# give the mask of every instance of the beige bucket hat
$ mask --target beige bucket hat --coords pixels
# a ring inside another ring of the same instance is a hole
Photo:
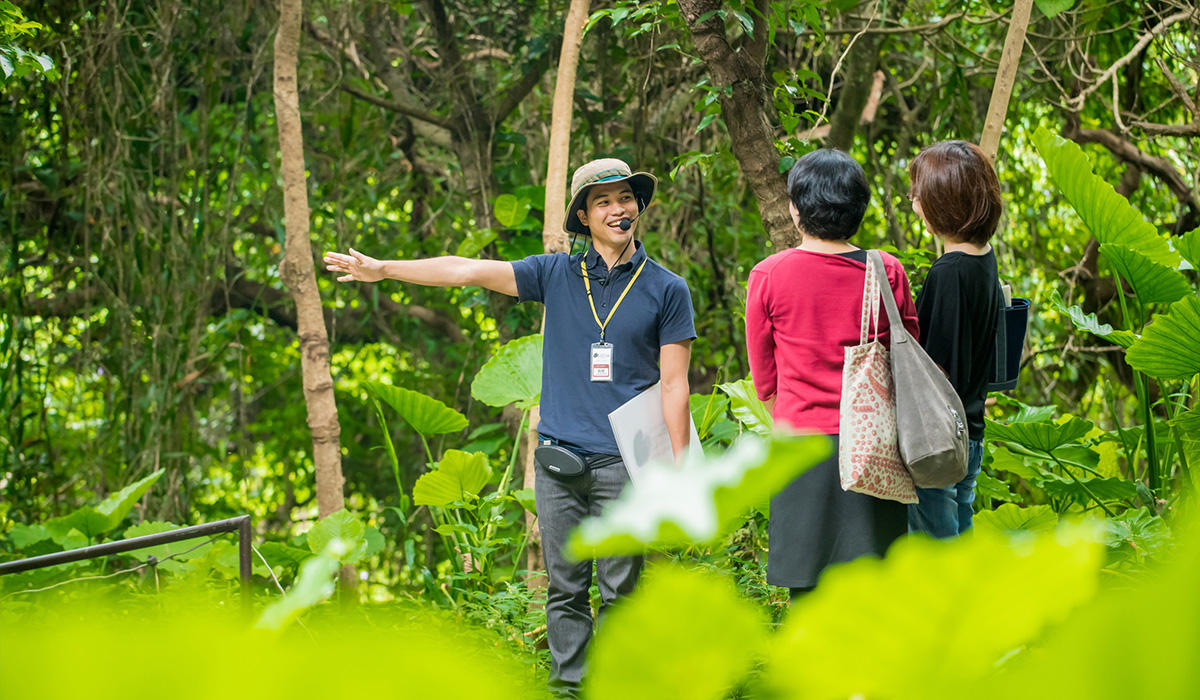
[[[648,172],[632,172],[628,164],[617,158],[604,158],[590,161],[579,167],[573,174],[571,186],[572,195],[563,223],[563,230],[568,233],[589,235],[589,231],[580,221],[576,213],[586,205],[586,193],[589,187],[596,184],[630,180],[630,186],[639,202],[639,212],[649,205],[657,186],[657,179]]]

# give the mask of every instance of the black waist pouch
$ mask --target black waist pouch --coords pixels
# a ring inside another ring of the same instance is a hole
[[[534,452],[535,461],[548,471],[559,476],[568,477],[578,476],[591,469],[606,466],[621,461],[621,456],[587,452],[550,438],[539,436],[539,443]]]

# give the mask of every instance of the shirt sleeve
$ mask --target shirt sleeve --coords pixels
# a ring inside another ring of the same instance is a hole
[[[758,398],[765,401],[777,393],[777,369],[775,359],[774,329],[766,300],[767,276],[755,269],[749,276],[746,312],[746,340],[751,374]]]
[[[921,331],[920,339],[922,346],[933,360],[946,371],[956,391],[960,389],[962,378],[958,376],[960,362],[958,338],[962,327],[961,310],[961,294],[957,274],[935,265],[930,270],[918,300],[917,314]]]
[[[513,268],[518,294],[518,301],[523,302],[528,301],[545,302],[545,282],[548,271],[554,262],[555,254],[537,254],[510,263]]]
[[[675,278],[665,289],[664,300],[659,320],[658,336],[660,345],[664,345],[697,338],[694,323],[694,315],[690,292],[685,282],[680,278]]]

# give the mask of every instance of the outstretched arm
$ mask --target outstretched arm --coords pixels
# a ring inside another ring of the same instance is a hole
[[[511,263],[507,262],[450,256],[413,260],[378,260],[350,248],[349,254],[327,252],[323,259],[329,271],[340,273],[339,282],[357,281],[370,282],[391,279],[428,286],[454,287],[461,286],[481,286],[493,291],[518,297],[515,274]]]

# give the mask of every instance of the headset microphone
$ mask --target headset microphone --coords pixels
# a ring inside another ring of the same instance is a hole
[[[642,205],[637,215],[631,219],[627,218],[622,219],[617,225],[624,231],[629,231],[633,223],[644,213],[647,207]],[[639,197],[639,199],[639,205],[641,202]]]

